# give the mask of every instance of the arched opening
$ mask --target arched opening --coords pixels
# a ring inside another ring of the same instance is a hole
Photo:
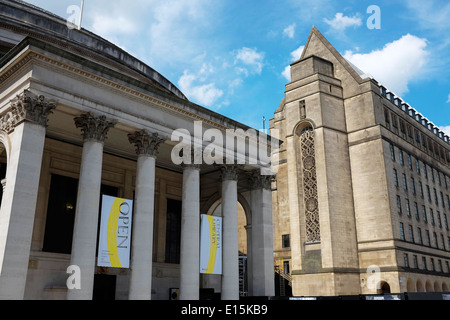
[[[449,285],[448,287],[447,283],[443,282],[442,285],[442,291],[444,292],[448,292],[449,290]]]
[[[433,287],[430,281],[428,280],[427,279],[425,286],[426,292],[433,292]]]
[[[417,280],[416,289],[417,287],[417,292],[425,292],[424,286],[422,281],[420,280],[421,279]]]
[[[380,284],[380,289],[377,290],[377,293],[380,294],[386,294],[391,293],[390,286],[386,281],[382,281]]]
[[[244,296],[248,295],[248,261],[247,257],[248,251],[248,244],[247,225],[251,224],[251,218],[248,204],[245,199],[239,193],[238,198],[238,240],[239,262],[239,286],[240,296]],[[201,274],[201,287],[205,289],[214,289],[215,292],[221,292],[221,275]],[[215,216],[222,216],[222,198],[217,198],[205,206],[202,213]]]
[[[434,286],[434,292],[440,292],[442,291],[441,286],[438,281],[435,281]]]
[[[416,290],[415,285],[412,279],[408,279],[407,282],[407,292],[415,292]]]

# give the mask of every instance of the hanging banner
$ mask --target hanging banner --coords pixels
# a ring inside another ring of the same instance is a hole
[[[97,265],[105,267],[129,268],[131,239],[131,233],[132,211],[133,201],[131,200],[103,195],[102,200],[101,219],[100,223],[99,240]]]
[[[222,274],[222,217],[202,214],[201,217],[201,222],[200,255],[200,273],[207,274]]]

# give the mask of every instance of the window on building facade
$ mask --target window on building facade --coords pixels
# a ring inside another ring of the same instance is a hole
[[[388,145],[390,146],[390,150],[391,156],[392,161],[395,161],[395,150],[393,144]]]
[[[413,229],[412,225],[409,225],[409,242],[414,243],[414,238]]]
[[[413,255],[413,260],[414,268],[417,269],[419,268],[418,263],[418,259],[417,255]]]
[[[430,217],[431,223],[434,227],[435,224],[434,213],[432,208],[430,208]]]
[[[315,142],[314,131],[312,127],[308,126],[301,131],[300,136],[301,157],[303,170],[304,201],[305,207],[307,242],[315,242],[320,241],[320,233],[319,216],[317,194],[317,179],[316,174],[315,151]]]
[[[408,161],[408,165],[410,170],[412,170],[412,162],[411,155],[409,154],[407,155]]]
[[[289,248],[290,246],[290,235],[288,234],[284,235],[282,235],[282,248]]]
[[[422,232],[420,227],[417,228],[418,236],[418,244],[423,245]]]
[[[395,169],[393,169],[394,184],[397,188],[398,186],[398,177],[397,170]]]
[[[411,217],[410,207],[410,203],[408,199],[405,199],[405,203],[406,211],[408,217]]]
[[[419,221],[420,219],[419,213],[418,206],[417,202],[414,202],[414,211],[416,220]]]
[[[427,241],[426,245],[430,247],[431,246],[431,242],[430,235],[428,230],[425,230],[426,239]]]
[[[423,205],[422,207],[423,219],[426,224],[428,220],[427,219],[426,207]]]
[[[405,268],[409,268],[409,259],[408,254],[404,254],[404,264]]]
[[[401,240],[405,240],[404,230],[404,226],[402,222],[400,222],[400,238]]]
[[[397,205],[398,213],[400,214],[402,213],[402,209],[401,200],[400,196],[397,195]]]
[[[422,265],[424,270],[428,270],[426,257],[424,257],[426,256],[422,257]]]
[[[166,234],[165,257],[165,263],[180,264],[180,252],[181,230],[181,214],[182,202],[177,200],[171,199],[167,199],[166,227]]]

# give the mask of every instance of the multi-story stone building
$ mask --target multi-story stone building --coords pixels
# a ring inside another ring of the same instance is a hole
[[[240,292],[238,230],[238,211],[246,227],[246,238],[247,274],[248,295],[274,296],[272,221],[270,181],[272,177],[260,172],[268,163],[248,161],[249,155],[232,143],[223,148],[232,155],[232,161],[208,163],[202,159],[192,162],[190,150],[182,148],[182,163],[174,162],[174,150],[180,141],[172,139],[175,131],[185,144],[218,152],[223,145],[211,145],[211,135],[204,139],[207,132],[225,136],[228,129],[241,139],[251,128],[189,101],[181,91],[159,73],[113,44],[86,30],[74,28],[63,19],[22,1],[0,0],[0,171],[3,188],[0,215],[0,299],[88,299],[102,297],[121,299],[170,299],[170,292],[178,292],[181,299],[200,299],[201,289],[211,289],[225,299],[239,299]],[[130,268],[104,267],[97,264],[97,239],[101,194],[134,200]],[[222,275],[199,274],[200,214],[222,216]],[[255,130],[249,141],[270,148],[269,140],[259,139]],[[181,155],[179,150],[175,154],[179,160]]]
[[[450,207],[450,139],[441,130],[415,109],[343,58],[314,26],[300,59],[291,64],[291,81],[286,86],[285,95],[271,122],[271,129],[279,129],[282,142],[280,150],[276,187],[273,192],[274,214],[274,241],[275,263],[292,276],[293,296],[327,296],[382,293],[423,292],[450,291],[450,233],[449,229]]]

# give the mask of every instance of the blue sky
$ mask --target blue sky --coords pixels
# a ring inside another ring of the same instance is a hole
[[[263,117],[267,118],[265,128],[284,95],[285,85],[288,81],[286,67],[299,57],[313,24],[339,52],[365,72],[370,74],[450,135],[450,18],[450,0],[375,1],[285,0],[85,0],[82,27],[106,38],[154,68],[174,84],[192,101],[257,129],[263,129]],[[27,1],[68,19],[74,14],[68,8],[72,5],[80,5],[82,0],[31,0]],[[372,18],[373,11],[367,11],[370,5],[376,5],[380,10],[380,29],[369,28],[366,22]]]

